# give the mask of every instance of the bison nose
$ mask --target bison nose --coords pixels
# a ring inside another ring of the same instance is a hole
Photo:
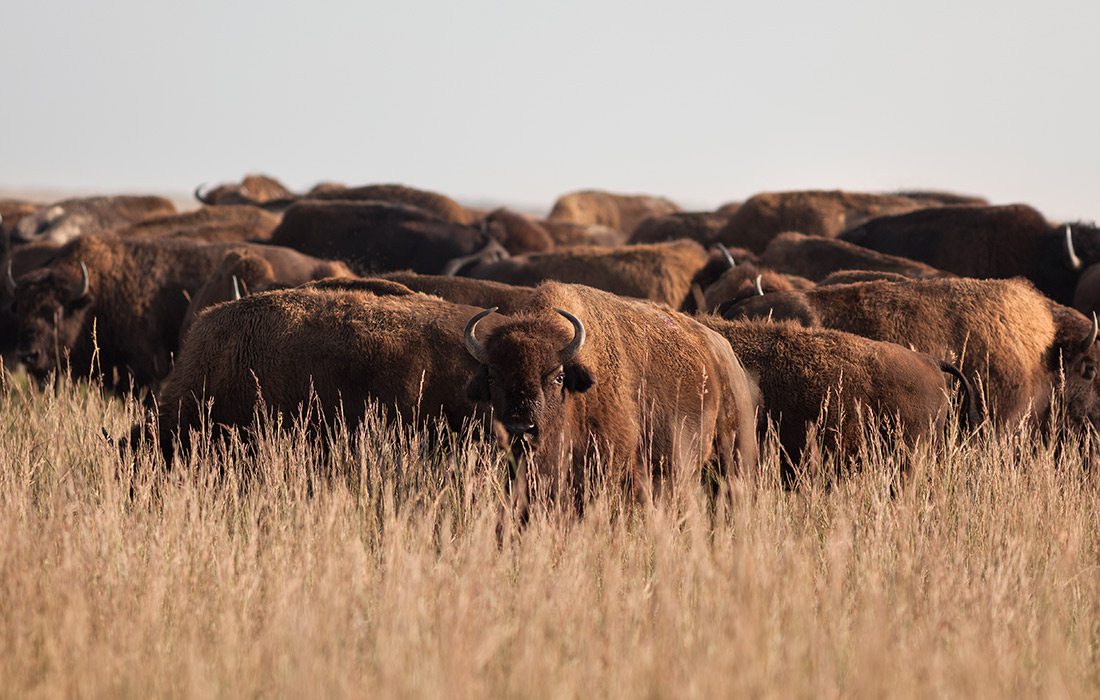
[[[525,421],[512,421],[505,423],[505,428],[511,436],[523,436],[529,434],[533,436],[537,434],[537,428],[535,424]]]

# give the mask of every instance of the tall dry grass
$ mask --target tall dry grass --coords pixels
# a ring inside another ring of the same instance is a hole
[[[353,440],[337,430],[326,449],[294,429],[265,434],[253,453],[234,446],[203,445],[193,459],[166,475],[148,453],[124,469],[99,432],[124,433],[138,409],[81,385],[66,384],[54,394],[16,386],[0,398],[0,694],[13,697],[628,696],[1100,696],[1100,495],[1072,445],[1061,456],[1030,433],[924,446],[907,461],[913,470],[899,489],[890,477],[903,460],[879,444],[868,449],[861,472],[832,486],[783,491],[773,479],[733,484],[727,500],[710,503],[699,488],[682,488],[653,504],[632,505],[613,489],[601,486],[581,519],[553,509],[536,511],[526,531],[498,530],[505,466],[490,448],[459,437],[439,447],[424,434],[372,420]]]

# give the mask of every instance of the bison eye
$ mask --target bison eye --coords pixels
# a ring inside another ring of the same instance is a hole
[[[1087,361],[1081,365],[1081,376],[1087,381],[1091,381],[1095,378],[1097,371],[1096,364],[1090,361]]]
[[[553,383],[556,385],[562,385],[564,380],[564,372],[559,372],[554,378]]]

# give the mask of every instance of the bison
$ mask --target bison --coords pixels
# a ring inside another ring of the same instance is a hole
[[[553,241],[555,249],[588,245],[615,246],[624,244],[627,239],[626,235],[617,229],[597,224],[581,224],[573,222],[560,220],[541,220],[540,224],[547,232]]]
[[[267,241],[280,221],[279,216],[250,205],[224,205],[212,207],[204,207],[193,211],[145,220],[115,231],[119,236],[162,237],[180,237],[211,242]]]
[[[782,232],[795,231],[806,234],[831,238],[850,228],[871,218],[934,206],[943,206],[936,202],[896,195],[838,191],[793,191],[760,193],[746,200],[730,217],[727,223],[717,235],[717,240],[729,246],[741,246],[761,254],[772,239]]]
[[[628,241],[632,244],[662,242],[683,239],[693,240],[705,246],[710,246],[716,239],[718,233],[728,220],[728,216],[715,212],[679,212],[660,216],[651,217],[644,220],[634,229]]]
[[[486,234],[473,227],[442,220],[419,208],[404,205],[379,203],[305,201],[289,207],[271,238],[271,244],[286,246],[316,257],[345,261],[361,274],[409,269],[426,274],[440,274],[455,258],[466,264],[482,259],[492,260],[507,256],[507,252]]]
[[[985,413],[999,426],[1013,426],[1028,414],[1043,422],[1050,413],[1052,393],[1064,371],[1069,418],[1075,422],[1096,424],[1100,416],[1100,402],[1097,397],[1096,368],[1100,360],[1094,324],[1075,310],[1050,302],[1025,280],[978,280],[960,278],[898,282],[875,281],[752,297],[726,310],[726,317],[792,319],[806,326],[832,328],[883,341],[895,342],[958,365],[974,385],[985,390]]]
[[[33,214],[23,217],[14,228],[12,239],[17,242],[49,241],[58,244],[63,244],[83,235],[108,232],[149,218],[176,214],[176,209],[172,202],[166,198],[154,196],[97,196],[66,200],[43,207]]]
[[[866,248],[919,261],[962,276],[978,278],[1000,278],[1023,277],[1033,282],[1039,290],[1060,304],[1072,304],[1076,285],[1081,272],[1086,266],[1100,263],[1100,229],[1086,224],[1051,225],[1037,210],[1025,205],[1015,204],[1003,206],[956,207],[924,210],[902,215],[878,218],[845,232],[841,239]]]
[[[911,445],[931,429],[942,429],[949,412],[949,396],[953,393],[950,378],[957,380],[961,395],[960,410],[967,426],[982,422],[967,379],[952,365],[893,343],[872,340],[848,333],[822,328],[808,328],[789,321],[726,320],[706,315],[698,320],[727,339],[741,362],[760,384],[765,412],[777,429],[783,451],[782,470],[785,483],[792,483],[795,466],[801,464],[812,427],[818,420],[824,447],[849,461],[858,454],[868,435],[868,417],[875,417],[878,428],[888,429],[883,438],[899,437],[903,444]]]
[[[951,275],[928,265],[902,257],[889,255],[865,248],[843,240],[824,238],[787,231],[773,238],[760,257],[761,264],[774,270],[818,281],[835,272],[850,270],[861,270],[896,273],[914,279],[942,277]]]
[[[490,308],[471,317],[465,329],[466,347],[480,368],[469,384],[469,396],[481,406],[492,406],[493,415],[514,445],[523,445],[539,481],[556,494],[568,492],[579,498],[583,491],[585,466],[599,459],[615,482],[639,494],[651,485],[649,471],[658,484],[672,474],[696,473],[707,463],[722,469],[739,466],[753,475],[758,454],[754,425],[759,392],[724,339],[688,317],[649,302],[626,299],[587,287],[549,282],[539,286],[530,307],[507,318],[494,329],[479,330],[479,323],[493,314]],[[522,507],[525,480],[520,478]]]
[[[555,202],[548,217],[552,221],[566,221],[581,224],[596,224],[616,229],[629,236],[642,221],[651,217],[662,216],[680,211],[680,207],[668,199],[645,195],[627,195],[591,190],[570,193],[562,196]]]
[[[535,286],[547,280],[586,285],[625,296],[653,300],[679,308],[688,297],[693,279],[698,271],[708,262],[707,252],[693,240],[667,243],[619,247],[582,246],[543,253],[516,256],[495,262],[481,262],[458,272],[465,276],[492,280],[520,286]]]
[[[194,194],[196,199],[204,205],[250,205],[258,207],[273,208],[285,207],[295,199],[295,195],[275,178],[261,174],[247,174],[239,184],[222,184],[207,191],[203,185],[196,188]]]
[[[353,426],[363,419],[368,402],[376,402],[410,420],[431,421],[442,416],[456,429],[483,413],[466,395],[465,386],[478,367],[463,348],[463,327],[474,309],[409,291],[394,283],[375,280],[328,281],[321,286],[264,292],[210,308],[198,317],[185,340],[179,358],[158,397],[160,446],[170,462],[173,437],[187,450],[190,430],[206,424],[209,401],[209,423],[220,428],[250,426],[261,400],[267,409],[290,419],[313,400],[327,422],[341,415]]]
[[[533,217],[505,208],[498,208],[484,214],[477,223],[478,227],[491,238],[497,241],[511,254],[546,251],[555,247],[555,242],[544,226]]]

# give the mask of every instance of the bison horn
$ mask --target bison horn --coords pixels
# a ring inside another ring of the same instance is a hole
[[[13,275],[13,262],[9,257],[6,267],[5,283],[7,289],[10,294],[14,295],[17,287],[16,281]]]
[[[765,293],[762,287],[762,274],[758,274],[754,281],[754,285],[757,295],[763,296]]]
[[[1087,340],[1085,346],[1087,348],[1092,346],[1096,341],[1100,332],[1100,325],[1095,310],[1092,315],[1093,322],[1091,334]]]
[[[196,187],[194,191],[194,197],[201,203],[209,205],[213,203],[208,199],[206,193],[202,191],[206,187],[206,183],[202,183]]]
[[[559,354],[559,359],[563,365],[575,358],[586,340],[586,332],[583,323],[577,318],[571,314],[559,308],[554,308],[555,311],[570,322],[574,329],[574,336],[570,343],[561,350]]]
[[[489,363],[488,356],[484,347],[476,338],[475,333],[477,324],[485,317],[497,311],[497,306],[480,311],[467,322],[464,332],[465,345],[470,354],[481,364],[485,365]]]
[[[242,298],[239,281],[237,276],[233,275],[231,279],[232,283],[232,297],[234,301],[238,301]]]
[[[1073,244],[1071,226],[1067,224],[1065,227],[1065,238],[1070,267],[1074,270],[1080,270],[1084,265],[1076,253]]]
[[[737,264],[736,261],[729,250],[724,244],[719,242],[717,245],[718,248],[731,269],[736,267]]]
[[[81,261],[80,266],[82,274],[82,278],[81,289],[79,293],[75,298],[76,301],[84,298],[88,295],[90,287],[90,280],[88,270],[85,263]]]

